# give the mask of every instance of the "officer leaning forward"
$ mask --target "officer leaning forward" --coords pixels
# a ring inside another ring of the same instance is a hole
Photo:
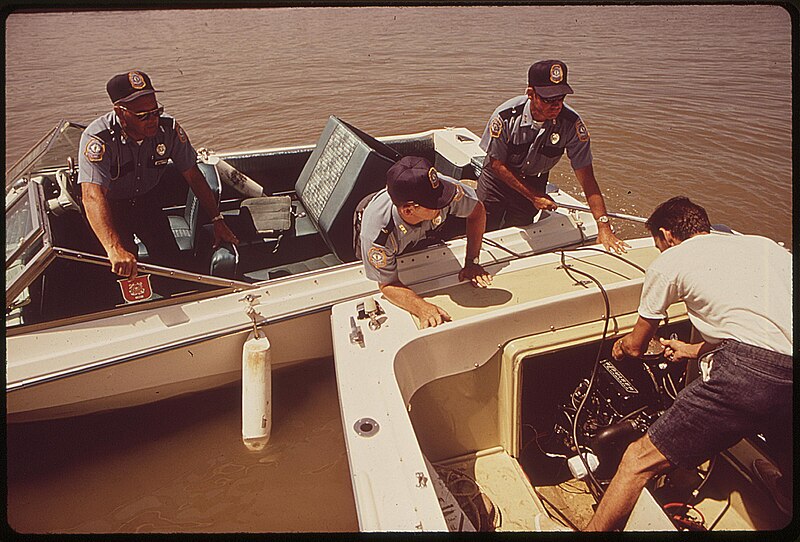
[[[209,216],[213,217],[215,245],[222,241],[238,244],[238,240],[225,223],[219,211],[213,194],[196,164],[197,155],[186,134],[174,118],[163,114],[163,106],[157,103],[153,86],[149,77],[141,71],[131,71],[111,77],[106,87],[114,109],[91,123],[82,134],[80,145],[78,181],[81,187],[83,203],[88,221],[111,261],[112,271],[121,276],[132,277],[137,275],[137,249],[133,238],[135,233],[142,241],[157,264],[172,266],[177,262],[178,248],[167,217],[162,211],[163,192],[159,188],[159,182],[171,158]]]
[[[357,207],[354,218],[354,250],[364,263],[367,278],[377,281],[382,294],[392,303],[408,311],[419,319],[421,327],[435,326],[451,319],[445,310],[426,301],[399,280],[397,257],[405,252],[428,245],[436,239],[447,216],[466,217],[466,235],[467,239],[465,265],[459,274],[459,280],[469,280],[476,287],[487,287],[491,282],[491,277],[478,262],[485,225],[485,210],[473,189],[452,178],[437,172],[428,160],[420,157],[408,156],[401,159],[388,170],[385,189],[370,197],[365,198]]]
[[[529,69],[526,94],[508,100],[496,109],[485,129],[479,146],[488,153],[479,177],[477,195],[486,207],[488,231],[508,226],[522,226],[530,224],[538,209],[553,210],[558,206],[546,193],[548,174],[560,159],[565,150],[586,197],[589,206],[598,226],[598,239],[606,249],[621,253],[629,246],[614,235],[606,211],[604,200],[593,172],[589,132],[579,115],[564,103],[564,97],[574,92],[567,82],[567,65],[558,60],[547,60],[534,63]]]

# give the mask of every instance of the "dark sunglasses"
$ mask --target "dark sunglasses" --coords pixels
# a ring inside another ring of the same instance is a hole
[[[139,120],[146,120],[152,116],[160,117],[164,111],[164,107],[159,104],[159,107],[153,110],[142,112],[136,112],[131,110],[120,104],[117,106],[124,110],[130,114],[135,116]]]
[[[549,98],[545,98],[541,96],[539,96],[540,100],[544,102],[544,103],[551,104],[561,102],[565,99],[566,95],[559,95],[561,96],[556,96]]]

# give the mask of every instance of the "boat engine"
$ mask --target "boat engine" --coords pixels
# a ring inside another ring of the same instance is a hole
[[[678,391],[684,385],[686,362],[669,362],[663,355],[664,347],[655,338],[642,358],[627,358],[618,362],[611,359],[600,361],[591,384],[588,378],[581,381],[567,399],[559,407],[559,413],[554,426],[554,433],[565,446],[574,454],[590,452],[597,458],[599,464],[594,472],[596,478],[601,484],[612,477],[627,446],[646,432],[649,427],[672,403]]]

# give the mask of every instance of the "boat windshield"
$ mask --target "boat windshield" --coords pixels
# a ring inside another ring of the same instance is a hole
[[[26,286],[35,277],[38,268],[44,267],[53,256],[50,252],[50,241],[45,229],[38,195],[39,185],[29,184],[16,192],[14,197],[7,206],[6,215],[6,297],[7,307],[18,308],[30,301]]]
[[[249,285],[183,270],[140,264],[140,274],[154,275],[151,296],[146,298],[126,298],[123,286],[110,271],[108,258],[93,246],[94,239],[78,206],[72,199],[60,197],[67,188],[59,180],[66,179],[75,163],[83,126],[63,120],[6,172],[6,329],[21,325],[49,323],[66,318],[92,318],[99,314],[125,310],[133,303],[147,305],[152,301],[185,298],[189,294],[205,294]],[[70,201],[71,205],[63,206],[62,200]]]
[[[5,182],[7,195],[16,181],[30,178],[31,173],[66,166],[66,157],[77,157],[77,151],[82,133],[86,126],[63,120],[51,130],[19,160],[6,170],[6,177]]]

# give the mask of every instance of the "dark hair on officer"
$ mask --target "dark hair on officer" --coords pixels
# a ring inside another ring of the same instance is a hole
[[[653,237],[662,237],[660,228],[670,231],[675,237],[681,241],[685,240],[698,233],[710,233],[711,225],[705,209],[701,206],[694,203],[684,196],[676,196],[660,204],[644,224]]]

